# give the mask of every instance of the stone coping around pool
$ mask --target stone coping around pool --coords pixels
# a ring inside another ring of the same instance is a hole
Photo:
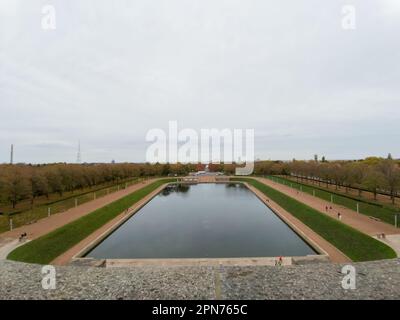
[[[279,263],[279,257],[250,257],[228,258],[172,258],[150,259],[111,259],[97,260],[95,259],[86,261],[86,265],[96,266],[100,266],[108,268],[125,267],[158,266],[185,266],[189,267],[202,266],[238,266],[236,267],[245,266],[277,266],[304,265],[313,263],[329,263],[330,261],[328,255],[310,255],[306,256],[281,257],[283,262]]]
[[[278,258],[272,257],[240,257],[238,258],[175,258],[145,259],[105,259],[105,267],[109,268],[137,266],[221,266],[219,265],[228,266],[268,266],[274,266],[278,263]],[[292,265],[292,257],[283,257],[280,265],[285,266]]]
[[[246,182],[242,182],[250,190],[268,207],[285,223],[297,234],[320,254],[320,256],[327,256],[333,262],[351,262],[352,260],[346,255],[330,243],[320,236],[313,230],[307,226],[302,222],[296,218],[289,212],[286,211],[256,188],[250,185]],[[322,248],[326,248],[326,250]]]
[[[308,237],[307,236],[299,227],[290,221],[275,208],[269,205],[270,204],[266,201],[266,197],[261,195],[256,188],[253,187],[246,182],[242,182],[249,190],[253,192],[258,199],[262,202],[280,219],[294,232],[304,241],[318,253],[318,256],[329,256],[327,252],[320,246],[314,241]],[[312,256],[314,255],[309,255]]]
[[[275,264],[277,257],[250,257],[228,258],[174,258],[118,259],[97,259],[85,256],[129,219],[169,185],[180,183],[178,182],[164,184],[145,197],[141,202],[133,206],[129,212],[109,228],[73,256],[69,264],[83,266],[114,267],[165,265],[174,266],[204,266],[223,265],[240,266],[259,265],[270,266]],[[251,186],[244,182],[231,182],[227,181],[222,183],[239,183],[243,185],[248,189],[282,220],[290,228],[304,241],[318,253],[314,255],[287,257],[283,257],[283,266],[295,264],[324,263],[329,262],[329,255],[316,243],[310,239],[296,226],[289,221],[274,209],[269,206],[268,204]]]
[[[109,228],[101,234],[73,256],[72,261],[76,261],[78,259],[89,259],[84,256],[88,253],[123,224],[128,220],[137,212],[153,199],[156,196],[169,185],[177,183],[171,182],[173,183],[167,183],[162,185],[147,195],[137,203],[130,208],[128,208],[128,213],[120,213],[125,215]],[[90,258],[88,258],[94,260],[96,259]]]

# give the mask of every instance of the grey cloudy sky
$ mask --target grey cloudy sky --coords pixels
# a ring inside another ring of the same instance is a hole
[[[169,120],[177,120],[180,128],[254,128],[256,137],[256,157],[270,159],[312,158],[315,153],[334,159],[360,158],[370,155],[386,156],[388,152],[400,158],[399,142],[400,138],[400,0],[323,1],[319,0],[180,0],[102,1],[98,0],[30,1],[0,0],[0,163],[8,161],[10,143],[16,144],[15,160],[23,162],[75,161],[78,139],[82,145],[83,161],[144,161],[146,148],[145,134],[151,128],[167,128]],[[42,30],[42,7],[47,4],[55,5],[56,13],[56,30]],[[342,30],[342,5],[354,5],[356,9],[356,30]]]

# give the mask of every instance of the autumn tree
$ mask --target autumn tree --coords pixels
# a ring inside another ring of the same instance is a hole
[[[48,182],[45,176],[40,172],[34,172],[30,178],[29,177],[31,192],[32,205],[33,203],[35,198],[39,196],[45,195],[48,198],[50,190]]]
[[[59,170],[51,170],[46,173],[46,178],[48,182],[50,188],[52,192],[57,193],[61,196],[62,196],[65,189],[65,187],[62,183],[62,178],[58,171]]]
[[[23,173],[15,167],[8,170],[5,176],[4,184],[4,188],[5,198],[12,204],[12,208],[15,209],[18,202],[29,197],[29,182],[27,177],[23,175]]]
[[[385,178],[383,174],[372,167],[369,167],[368,171],[363,181],[363,185],[374,194],[374,198],[376,201],[377,197],[377,194],[378,190],[384,186],[385,182]]]
[[[393,205],[395,200],[395,195],[396,195],[399,188],[400,178],[399,165],[398,167],[397,163],[392,159],[389,158],[379,163],[378,168],[378,169],[382,174],[384,178],[384,187],[387,188],[390,194],[392,201]]]

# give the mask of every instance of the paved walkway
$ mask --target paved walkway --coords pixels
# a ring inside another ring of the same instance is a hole
[[[33,240],[58,228],[92,212],[125,196],[155,181],[155,179],[151,179],[145,181],[139,182],[127,188],[88,202],[60,213],[55,214],[37,221],[36,223],[19,227],[7,232],[0,234],[0,257],[10,250],[11,243],[14,243],[14,248],[19,245],[14,239],[18,239],[20,234],[27,232],[27,240]]]
[[[113,193],[68,210],[40,220],[33,224],[20,227],[0,235],[0,259],[8,254],[11,250],[20,244],[16,241],[21,233],[27,232],[28,240],[34,239],[48,233],[91,212],[125,196],[155,181],[155,179],[145,181],[140,182],[125,189]],[[296,190],[289,187],[264,178],[256,178],[261,182],[274,188],[281,192],[298,200],[336,219],[339,211],[342,216],[342,222],[372,236],[375,236],[380,233],[385,233],[387,236],[384,242],[391,246],[400,255],[400,230],[388,224],[370,219],[366,216],[349,209],[331,203]],[[349,258],[323,239],[300,221],[284,210],[268,198],[268,205],[277,211],[290,223],[298,227],[303,234],[307,237],[319,245],[322,249],[328,253],[332,261],[337,262],[342,262],[349,261]],[[58,258],[52,263],[65,264],[78,252],[88,244],[114,225],[124,217],[120,215],[95,232],[81,243],[74,247]],[[258,191],[253,188],[253,190],[264,202],[266,197]],[[325,206],[332,206],[332,210],[325,211]],[[136,205],[141,206],[142,201],[147,201],[147,197]],[[149,197],[153,197],[153,193]]]
[[[400,235],[400,229],[386,223],[372,219],[367,216],[337,204],[333,204],[330,202],[297,190],[285,185],[278,183],[266,178],[254,178],[261,182],[311,207],[336,219],[339,211],[342,217],[340,221],[362,232],[376,238],[377,235],[384,233],[386,236],[391,235]],[[383,242],[392,247],[396,252],[400,252],[400,246],[398,242],[391,240],[391,237],[387,237]],[[333,208],[326,211],[327,206]]]
[[[396,234],[394,235],[387,235],[386,237],[386,241],[382,241],[384,242],[391,245],[392,247],[396,252],[399,258],[400,256],[400,234]]]
[[[92,243],[100,237],[104,237],[110,230],[118,227],[127,220],[133,215],[143,206],[163,189],[165,188],[166,184],[163,184],[147,195],[132,206],[128,209],[128,213],[123,212],[113,219],[95,231],[86,238],[68,250],[51,262],[51,264],[56,265],[65,265],[69,263],[73,258],[75,256]]]
[[[0,239],[0,260],[5,260],[10,252],[12,251],[19,246],[24,244],[27,242],[21,242],[17,239],[11,238],[4,238]]]
[[[275,202],[269,198],[263,193],[254,187],[246,183],[246,186],[256,194],[260,200],[264,202],[267,206],[274,210],[277,215],[300,234],[314,243],[328,255],[330,260],[337,263],[348,262],[352,260],[334,246],[323,238],[302,222],[280,206]]]

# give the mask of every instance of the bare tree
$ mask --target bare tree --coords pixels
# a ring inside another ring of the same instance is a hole
[[[400,179],[399,167],[397,163],[393,160],[389,158],[379,163],[378,168],[383,175],[385,180],[384,187],[387,188],[390,194],[392,201],[393,205],[395,201],[395,196],[397,193],[399,187]]]
[[[377,194],[378,190],[384,186],[385,182],[385,178],[383,174],[372,167],[370,167],[367,172],[366,176],[365,176],[363,181],[363,185],[374,194],[374,198],[376,201],[377,197]]]

